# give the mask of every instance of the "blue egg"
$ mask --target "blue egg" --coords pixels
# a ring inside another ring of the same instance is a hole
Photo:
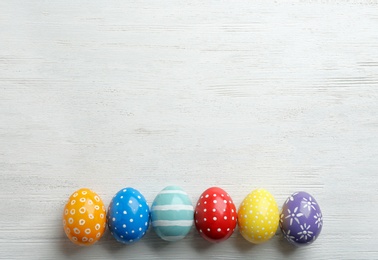
[[[189,232],[193,224],[194,212],[192,204],[188,195],[180,187],[174,186],[168,186],[157,195],[151,207],[151,219],[153,228],[159,237],[167,241],[176,241],[185,237]]]
[[[119,242],[127,244],[131,244],[141,239],[145,234],[148,229],[150,214],[148,205],[143,195],[137,190],[129,187],[121,190],[114,196],[108,208],[107,221],[110,232],[115,238]]]

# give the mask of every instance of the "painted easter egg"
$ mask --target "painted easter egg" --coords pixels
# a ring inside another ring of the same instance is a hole
[[[68,238],[74,243],[78,245],[86,245],[84,246],[92,245],[100,239],[104,233],[106,226],[106,211],[102,199],[94,192],[87,188],[83,188],[76,191],[70,196],[68,201],[64,208],[63,221],[64,230]]]
[[[302,191],[293,193],[284,203],[280,217],[280,227],[286,239],[291,243],[298,246],[308,245],[314,242],[318,237],[322,229],[323,223],[323,217],[319,205],[313,196],[305,192]]]
[[[200,235],[205,239],[211,242],[220,242],[226,240],[232,235],[237,223],[237,215],[236,208],[229,194],[219,187],[211,187],[202,193],[196,205],[194,218],[195,220],[195,226]]]
[[[255,244],[259,244],[263,243],[267,241],[274,236],[278,227],[279,219],[279,211],[275,200],[271,193],[264,189],[257,189],[248,194],[242,202],[239,208],[238,215],[238,220],[239,230],[243,237],[248,241]]]
[[[108,208],[107,220],[109,229],[114,238],[119,242],[127,244],[131,244],[141,239],[145,234],[149,226],[149,222],[150,214],[148,205],[143,195],[137,190],[129,187],[121,190],[114,196]]]
[[[157,235],[164,240],[169,241],[176,241],[185,237],[189,232],[193,223],[193,207],[190,199],[187,193],[182,188],[175,186],[168,186],[161,191],[156,197],[151,207],[151,217],[152,225]]]

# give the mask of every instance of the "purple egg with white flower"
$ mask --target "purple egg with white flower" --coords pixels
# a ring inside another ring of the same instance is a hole
[[[306,192],[300,191],[292,194],[284,203],[280,216],[280,227],[286,239],[292,244],[299,246],[309,245],[316,240],[321,232],[323,224],[323,217],[319,205],[313,196]]]

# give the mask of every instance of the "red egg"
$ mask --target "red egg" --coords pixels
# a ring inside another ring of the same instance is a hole
[[[203,238],[211,242],[221,242],[227,239],[232,235],[237,223],[237,215],[236,208],[229,194],[219,187],[211,187],[202,193],[196,205],[194,218],[195,220],[195,225],[197,230]]]

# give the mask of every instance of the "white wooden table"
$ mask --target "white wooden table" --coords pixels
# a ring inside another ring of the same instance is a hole
[[[161,1],[20,1],[6,0],[0,3],[0,258],[5,259],[142,259],[212,258],[289,259],[378,259],[378,206],[378,1],[370,1]],[[129,186],[139,189],[150,203],[161,189],[170,184],[180,185],[188,192],[194,204],[204,189],[217,185],[228,191],[237,206],[248,193],[259,186],[272,192],[280,206],[293,191],[304,190],[316,197],[323,211],[324,223],[322,234],[312,246],[295,250],[285,242],[279,233],[268,243],[257,246],[247,243],[237,231],[225,242],[213,245],[205,242],[193,228],[188,237],[178,243],[165,243],[151,229],[142,240],[131,246],[120,245],[107,233],[95,246],[85,248],[74,246],[65,236],[61,225],[62,210],[69,195],[78,188],[89,187],[95,190],[107,204],[119,189]]]

